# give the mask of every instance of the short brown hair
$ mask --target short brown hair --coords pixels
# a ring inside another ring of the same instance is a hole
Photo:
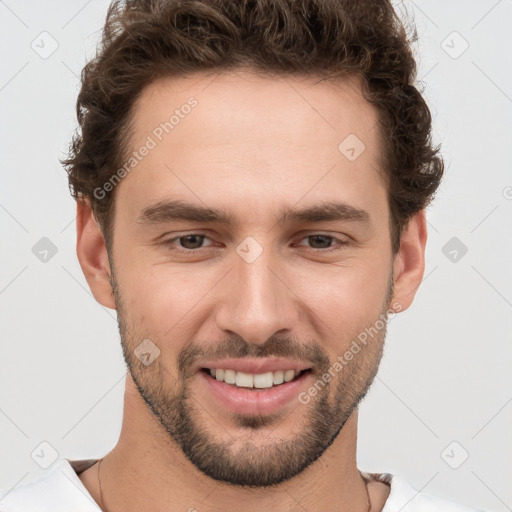
[[[70,146],[68,158],[62,162],[68,174],[71,193],[77,200],[88,199],[108,243],[112,236],[113,190],[99,200],[93,191],[103,185],[122,164],[127,151],[130,115],[134,104],[144,88],[159,77],[182,77],[195,73],[246,67],[268,74],[292,74],[328,78],[350,74],[359,76],[362,80],[364,98],[378,109],[383,152],[384,172],[387,177],[393,252],[398,250],[402,231],[410,217],[428,205],[439,185],[445,167],[438,151],[431,143],[431,116],[429,108],[415,85],[416,65],[411,45],[417,38],[415,29],[409,36],[389,0],[127,0],[113,2],[109,8],[101,42],[96,57],[87,63],[81,74],[82,84],[76,107],[79,126]]]

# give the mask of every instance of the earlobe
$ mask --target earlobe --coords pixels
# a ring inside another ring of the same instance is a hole
[[[425,267],[425,249],[427,237],[426,219],[425,210],[422,210],[411,218],[404,230],[401,238],[399,251],[395,257],[393,268],[394,280],[394,290],[392,303],[399,304],[400,311],[407,309],[413,301],[416,292],[422,281]]]
[[[83,199],[77,202],[77,216],[76,220],[77,240],[76,250],[80,265],[93,295],[98,302],[108,308],[115,309],[115,305],[110,278],[111,272],[104,236],[95,218],[89,203]]]

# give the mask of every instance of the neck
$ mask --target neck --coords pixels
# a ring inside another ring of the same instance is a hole
[[[181,449],[161,427],[134,387],[133,381],[128,377],[125,397],[123,425],[119,441],[112,451],[104,457],[101,466],[101,485],[104,503],[103,508],[109,512],[123,511],[128,512],[145,509],[166,512],[189,510],[199,512],[206,510],[213,512],[225,511],[234,503],[248,511],[254,511],[266,508],[291,512],[307,510],[313,512],[332,510],[335,503],[337,511],[367,512],[368,508],[368,496],[366,486],[356,466],[357,422],[357,412],[353,413],[333,443],[320,458],[298,475],[272,488],[241,488],[211,479],[199,470],[186,458]],[[81,480],[95,498],[100,496],[98,482],[91,475]]]

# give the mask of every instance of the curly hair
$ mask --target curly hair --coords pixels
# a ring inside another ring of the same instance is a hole
[[[410,36],[389,0],[125,0],[113,2],[109,7],[101,40],[95,57],[86,64],[81,73],[81,87],[76,104],[78,127],[70,145],[68,158],[61,161],[68,174],[70,191],[76,200],[88,200],[108,243],[112,236],[113,190],[100,199],[93,193],[121,166],[128,151],[128,129],[134,104],[146,86],[161,77],[183,77],[194,73],[247,67],[263,74],[293,74],[327,79],[340,76],[355,75],[361,78],[363,96],[378,112],[384,174],[387,180],[393,252],[398,250],[403,229],[411,217],[429,204],[440,183],[445,168],[437,146],[433,147],[431,139],[431,113],[419,90],[414,86],[417,70],[411,44],[417,40],[415,28]]]

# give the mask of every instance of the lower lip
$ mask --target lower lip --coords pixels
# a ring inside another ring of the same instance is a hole
[[[270,388],[260,389],[237,387],[215,379],[204,371],[200,371],[199,376],[207,389],[221,405],[224,408],[233,413],[252,415],[267,415],[277,412],[287,404],[294,400],[298,400],[298,395],[305,386],[306,381],[310,378],[311,372],[309,371],[304,372],[298,377],[290,382],[281,384]]]

